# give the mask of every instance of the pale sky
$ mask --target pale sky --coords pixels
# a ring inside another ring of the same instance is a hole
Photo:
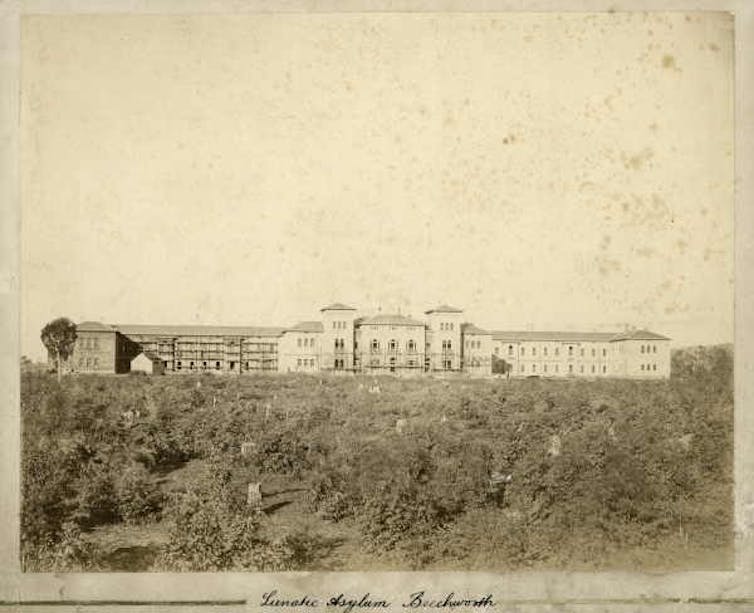
[[[351,14],[216,16],[50,16],[25,18],[22,33],[22,353],[37,358],[43,353],[38,331],[56,316],[110,323],[198,323],[234,325],[286,325],[319,317],[319,307],[334,300],[349,303],[365,312],[387,311],[415,315],[442,301],[465,309],[466,319],[488,329],[613,330],[629,323],[671,336],[676,345],[733,341],[733,147],[732,18],[726,14]]]

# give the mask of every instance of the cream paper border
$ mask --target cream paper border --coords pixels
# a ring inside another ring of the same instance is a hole
[[[3,396],[0,429],[0,518],[0,606],[59,610],[61,605],[88,604],[126,610],[154,610],[148,603],[166,603],[161,609],[233,610],[256,609],[262,593],[273,588],[290,594],[377,593],[392,597],[397,611],[405,596],[420,589],[442,593],[449,591],[470,594],[493,593],[498,610],[677,610],[754,610],[754,450],[751,439],[754,428],[754,282],[754,220],[752,164],[754,144],[751,68],[754,55],[754,5],[743,0],[627,0],[612,2],[543,0],[528,2],[521,0],[394,0],[249,0],[245,2],[230,0],[38,0],[25,2],[0,0],[0,305],[2,332],[0,359],[0,392]],[[607,11],[729,11],[735,14],[736,172],[735,241],[735,406],[736,554],[734,571],[655,573],[612,573],[524,572],[507,574],[447,572],[433,573],[372,572],[368,573],[181,574],[155,573],[131,574],[23,574],[19,566],[19,354],[20,218],[19,185],[19,53],[20,17],[26,14],[187,14],[191,13],[222,14],[265,12],[388,12]]]

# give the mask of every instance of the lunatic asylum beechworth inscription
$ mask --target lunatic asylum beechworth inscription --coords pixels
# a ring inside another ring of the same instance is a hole
[[[454,592],[449,592],[439,595],[432,595],[423,590],[419,590],[411,593],[401,600],[389,599],[372,594],[368,592],[360,595],[352,595],[341,593],[324,597],[306,594],[293,596],[282,595],[276,590],[262,594],[259,606],[264,608],[295,609],[314,609],[322,607],[347,613],[351,613],[355,610],[369,609],[376,610],[395,608],[412,609],[454,609],[458,608],[473,609],[493,608],[495,604],[491,593],[473,597],[458,595]]]

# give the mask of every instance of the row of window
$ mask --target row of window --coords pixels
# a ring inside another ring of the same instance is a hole
[[[80,368],[92,368],[97,369],[99,365],[98,357],[91,358],[89,357],[85,358],[81,357],[78,362]]]
[[[343,350],[345,347],[345,339],[341,338],[336,338],[334,341],[334,348],[337,350]]]
[[[451,322],[445,323],[440,322],[440,330],[443,331],[453,331],[454,329],[454,323]]]
[[[481,340],[476,340],[466,339],[465,344],[466,348],[478,349],[482,349],[481,348],[482,343]]]
[[[442,343],[442,350],[445,351],[451,351],[452,349],[452,344],[450,340],[443,340]]]
[[[275,358],[268,359],[259,359],[243,362],[241,362],[241,366],[246,370],[258,369],[273,370],[277,368]],[[223,366],[222,361],[203,361],[199,364],[194,361],[189,361],[187,368],[189,371],[200,370],[222,370]],[[183,370],[183,361],[178,360],[175,364],[175,370]],[[231,371],[236,371],[236,361],[230,361],[229,366]]]
[[[298,367],[313,367],[314,365],[314,359],[312,358],[299,358],[298,357],[297,362]]]
[[[298,347],[313,347],[314,345],[314,338],[305,337],[303,338],[299,337],[297,340]]]
[[[574,355],[574,346],[568,346],[568,356],[571,357]],[[508,355],[512,356],[514,352],[513,345],[508,345]],[[537,356],[537,347],[531,347],[531,356]],[[596,348],[591,348],[591,357],[597,357],[597,352]],[[607,357],[607,349],[604,348],[600,351],[603,357]],[[585,348],[580,348],[579,354],[581,357],[585,356]],[[548,347],[543,347],[543,355],[548,357]],[[559,347],[554,347],[554,355],[559,357]],[[520,354],[522,356],[526,354],[525,347],[520,347]]]
[[[82,338],[80,341],[80,345],[82,349],[99,349],[99,339],[95,337],[96,338]]]
[[[195,353],[199,352],[210,353],[221,353],[226,352],[237,354],[240,348],[237,344],[233,346],[216,343],[177,343],[176,351],[187,353]],[[246,342],[240,347],[246,351],[264,351],[273,352],[277,350],[277,343],[261,342]],[[173,352],[173,346],[160,346],[160,353]],[[142,347],[149,349],[144,343]]]
[[[641,364],[641,370],[644,371],[656,371],[657,369],[657,364],[655,363],[653,364]]]
[[[202,361],[201,366],[201,370],[206,370],[212,368],[211,363],[207,361]],[[222,361],[214,361],[214,370],[221,370],[222,366]],[[193,361],[189,361],[189,370],[193,370],[197,369],[197,364]],[[183,366],[182,361],[176,361],[176,370],[182,370]]]
[[[333,321],[332,324],[332,328],[335,329],[346,329],[347,327],[347,322],[345,321]]]
[[[657,351],[657,346],[655,345],[649,346],[651,345],[641,345],[640,352],[643,353],[656,353]]]
[[[539,372],[548,373],[548,364],[543,364],[541,370],[538,370],[538,364],[531,364],[529,372],[535,374]],[[572,375],[575,371],[573,364],[568,364],[568,373]],[[596,375],[599,371],[595,365],[591,365],[591,373]],[[526,364],[521,364],[519,370],[519,371],[523,373],[527,372]],[[553,370],[549,371],[558,374],[559,372],[559,365],[555,363]],[[580,364],[578,370],[581,374],[585,373],[585,365]],[[602,364],[601,371],[603,374],[607,373],[607,366]]]
[[[418,360],[410,359],[406,361],[405,367],[414,368],[421,366]],[[376,368],[381,366],[381,362],[379,358],[371,358],[369,364],[370,367]],[[388,363],[391,371],[395,370],[397,366],[396,359],[393,357],[391,357]]]
[[[406,344],[406,350],[410,353],[416,352],[417,346],[415,340],[409,340]],[[376,339],[372,339],[370,346],[372,353],[380,351],[380,342]],[[395,339],[391,339],[388,343],[388,351],[398,351],[398,343]]]

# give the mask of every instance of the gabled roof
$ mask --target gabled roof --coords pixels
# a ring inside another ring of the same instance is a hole
[[[286,332],[298,332],[315,333],[319,333],[323,332],[324,328],[323,323],[319,321],[305,321],[298,323],[294,326],[286,330]]]
[[[94,331],[111,332],[115,332],[115,329],[111,326],[95,321],[87,321],[76,325],[76,331]]]
[[[126,335],[149,335],[170,337],[191,336],[212,336],[216,337],[229,336],[252,337],[278,337],[286,330],[282,327],[259,327],[235,326],[189,325],[119,325],[114,328]]]
[[[465,334],[476,335],[488,335],[492,334],[489,331],[483,330],[471,323],[465,323],[461,325],[462,332]]]
[[[345,305],[341,303],[335,303],[321,308],[320,311],[333,310],[344,310],[355,311],[356,309],[352,307]]]
[[[612,340],[616,341],[629,340],[670,340],[668,337],[655,333],[645,329],[636,329],[616,334],[616,335]]]
[[[575,342],[611,342],[629,340],[670,340],[669,338],[646,330],[636,330],[621,333],[615,332],[581,332],[559,331],[492,331],[493,340],[509,342],[534,341]]]
[[[595,342],[610,342],[617,334],[613,332],[580,332],[558,331],[492,331],[493,340],[507,341],[511,342],[526,341],[545,341],[568,342],[590,341]]]
[[[440,313],[461,313],[464,311],[458,308],[447,305],[441,305],[425,311],[425,314]]]
[[[384,325],[407,326],[416,326],[425,327],[425,323],[399,314],[379,314],[371,317],[360,318],[357,325]]]

